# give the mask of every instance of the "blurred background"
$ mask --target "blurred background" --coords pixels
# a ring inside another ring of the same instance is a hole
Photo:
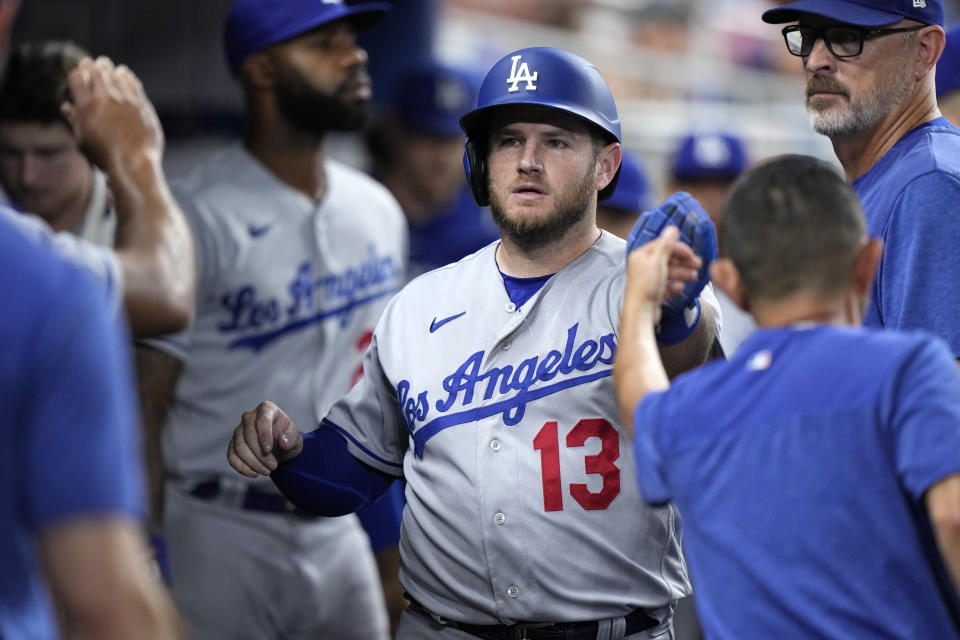
[[[833,160],[827,140],[810,132],[800,96],[800,62],[786,53],[778,28],[760,21],[761,11],[778,3],[773,0],[395,0],[393,15],[365,35],[378,99],[382,100],[394,90],[391,80],[407,62],[430,54],[450,63],[474,66],[482,71],[508,52],[525,46],[546,45],[569,49],[596,63],[610,85],[619,105],[626,147],[641,156],[656,200],[664,195],[671,155],[680,136],[697,131],[726,130],[744,139],[751,160],[783,152],[804,152]],[[240,95],[224,63],[220,28],[230,0],[26,0],[15,34],[16,42],[41,38],[69,38],[93,52],[127,64],[141,77],[160,114],[168,136],[168,170],[176,175],[196,154],[238,135],[241,119]],[[353,137],[337,141],[334,153],[354,165],[364,166],[363,148]],[[946,0],[948,21],[960,18],[960,0]]]

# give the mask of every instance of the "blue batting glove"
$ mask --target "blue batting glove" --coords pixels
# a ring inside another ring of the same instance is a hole
[[[627,240],[627,254],[659,236],[667,225],[676,226],[680,232],[680,240],[692,248],[702,261],[697,279],[686,284],[681,293],[664,302],[661,308],[662,319],[657,331],[657,339],[660,344],[675,344],[686,338],[696,327],[700,317],[699,295],[709,281],[709,266],[718,255],[716,233],[708,214],[690,194],[678,191],[656,208],[641,213]]]

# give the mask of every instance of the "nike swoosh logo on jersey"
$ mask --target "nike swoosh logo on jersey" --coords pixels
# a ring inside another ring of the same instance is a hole
[[[432,333],[434,332],[445,324],[462,316],[465,315],[466,311],[453,315],[438,321],[435,317],[431,323],[429,331]]]
[[[248,231],[251,237],[256,238],[261,236],[267,233],[272,227],[272,223],[260,226],[256,226],[252,224],[248,225]]]

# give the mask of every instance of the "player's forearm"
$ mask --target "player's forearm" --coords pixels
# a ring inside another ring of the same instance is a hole
[[[953,582],[955,590],[960,594],[960,474],[954,474],[939,482],[928,490],[926,497],[926,504],[941,556]]]
[[[330,429],[322,427],[303,436],[303,450],[295,457],[281,464],[270,475],[272,481],[289,501],[301,508],[321,516],[333,517],[353,513],[374,501],[386,492],[396,478],[367,467],[349,453],[344,438]]]
[[[147,473],[149,508],[150,513],[149,524],[152,534],[159,534],[162,530],[162,518],[164,499],[164,469],[162,451],[162,429],[182,366],[180,361],[151,347],[138,344],[135,350],[137,379],[144,434],[145,466]]]
[[[638,403],[649,392],[664,389],[669,386],[669,380],[661,362],[654,331],[656,310],[649,304],[628,296],[625,300],[621,315],[621,334],[614,365],[614,378],[623,426],[627,433],[632,437],[633,433],[633,415]]]
[[[712,307],[708,304],[701,304],[701,313],[699,321],[691,334],[681,342],[673,345],[660,345],[659,353],[668,377],[672,379],[681,373],[702,365],[710,359],[715,339],[716,326]]]
[[[125,638],[173,639],[185,637],[171,602],[163,589],[149,575],[143,551],[143,541],[135,524],[124,516],[93,516],[68,521],[40,535],[40,545],[53,602],[58,613],[62,637],[71,640],[109,640]]]
[[[125,162],[112,163],[107,169],[118,212],[116,250],[124,275],[124,302],[134,334],[139,337],[171,333],[182,330],[189,322],[194,306],[194,257],[191,234],[185,218],[169,189],[159,161],[153,154],[145,153]]]

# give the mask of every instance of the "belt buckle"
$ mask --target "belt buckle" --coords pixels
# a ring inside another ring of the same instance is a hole
[[[523,623],[515,624],[513,628],[514,632],[513,636],[513,640],[529,640],[528,631],[533,630],[545,630],[554,626],[554,623],[548,623],[543,622],[539,623]]]

